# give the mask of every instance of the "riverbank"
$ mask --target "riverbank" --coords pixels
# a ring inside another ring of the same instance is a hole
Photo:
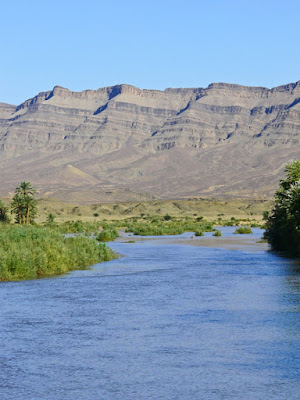
[[[218,248],[229,250],[237,250],[258,251],[262,251],[262,250],[266,251],[269,249],[269,245],[265,242],[261,242],[256,239],[251,239],[243,237],[203,237],[201,238],[185,239],[181,240],[179,239],[172,241],[171,239],[170,242],[172,244],[179,244],[193,246],[201,247]]]
[[[88,269],[92,264],[111,260],[118,256],[111,249],[104,244],[98,244],[96,240],[82,236],[72,237],[67,237],[53,229],[48,227],[26,226],[2,226],[0,232],[0,281],[15,281],[53,276],[63,274],[73,270]]]
[[[266,242],[261,240],[264,230],[259,228],[252,228],[254,233],[244,235],[234,234],[236,227],[218,227],[222,233],[222,237],[217,237],[213,236],[213,232],[206,232],[205,236],[197,237],[192,232],[187,232],[181,235],[173,236],[149,236],[141,236],[131,235],[123,231],[120,231],[120,236],[114,241],[125,243],[138,242],[153,241],[157,244],[166,244],[183,245],[201,247],[216,248],[230,250],[264,251],[269,250],[270,246]]]

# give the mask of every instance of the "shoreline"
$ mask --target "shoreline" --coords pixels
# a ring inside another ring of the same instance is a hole
[[[233,237],[228,237],[224,236],[220,237],[201,237],[179,238],[174,235],[174,237],[166,236],[167,237],[161,236],[154,237],[142,236],[126,236],[121,234],[118,238],[115,239],[115,242],[129,243],[131,240],[137,243],[137,242],[152,241],[156,241],[158,245],[163,244],[187,245],[192,246],[201,247],[218,248],[230,250],[264,251],[268,251],[270,248],[269,244],[265,242],[259,242],[259,239],[251,237],[248,235],[237,235]]]
[[[175,244],[189,245],[192,246],[203,247],[218,248],[230,250],[238,250],[261,251],[266,251],[270,249],[268,243],[259,243],[256,239],[244,237],[200,237],[202,238],[179,239],[175,239],[170,241],[170,243]]]

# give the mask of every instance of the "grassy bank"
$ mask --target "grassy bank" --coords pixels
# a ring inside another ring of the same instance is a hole
[[[69,221],[62,223],[52,224],[51,228],[62,233],[80,233],[89,234],[93,233],[99,241],[110,241],[115,239],[118,235],[118,229],[125,229],[125,231],[135,235],[148,236],[175,235],[181,234],[185,232],[194,232],[198,237],[205,232],[211,232],[215,226],[235,226],[244,225],[239,229],[248,230],[252,227],[259,227],[263,226],[263,222],[259,222],[249,218],[245,219],[236,219],[234,216],[229,219],[223,219],[219,217],[213,220],[206,220],[203,216],[185,217],[180,217],[166,215],[162,216],[157,215],[149,216],[131,217],[124,219],[119,219],[108,221],[106,219],[92,222],[74,221]]]
[[[137,222],[128,223],[126,228],[126,232],[131,232],[135,235],[147,236],[176,235],[181,234],[185,232],[200,232],[198,231],[207,232],[211,232],[213,229],[213,225],[205,221],[201,223],[201,222],[194,220],[181,220],[167,221],[155,219],[151,221]]]
[[[9,226],[3,225],[0,230],[0,281],[11,281],[36,278],[46,276],[62,274],[72,270],[86,269],[91,265],[99,262],[106,261],[116,258],[116,254],[104,244],[98,244],[96,240],[83,237],[70,237],[66,238],[55,229],[49,227],[21,226]]]

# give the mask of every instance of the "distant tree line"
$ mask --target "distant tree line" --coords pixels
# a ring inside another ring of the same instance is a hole
[[[266,212],[264,216],[266,223],[266,228],[265,237],[268,241],[274,250],[285,251],[294,256],[300,257],[300,160],[293,161],[286,165],[285,171],[286,173],[286,178],[281,181],[278,189],[275,194],[275,205],[270,213]]]

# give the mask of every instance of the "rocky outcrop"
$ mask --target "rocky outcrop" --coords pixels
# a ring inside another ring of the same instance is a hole
[[[195,195],[249,195],[256,188],[256,195],[270,195],[276,186],[285,162],[300,155],[300,81],[275,88],[249,87],[224,83],[214,83],[205,88],[184,88],[159,90],[144,90],[128,85],[122,85],[78,92],[74,92],[58,86],[49,91],[41,93],[18,106],[0,103],[0,172],[7,170],[0,189],[3,193],[23,175],[40,186],[55,185],[56,192],[60,185],[82,186],[85,179],[92,191],[93,185],[105,184],[140,192],[154,193],[159,197]],[[236,175],[234,183],[231,178]]]

